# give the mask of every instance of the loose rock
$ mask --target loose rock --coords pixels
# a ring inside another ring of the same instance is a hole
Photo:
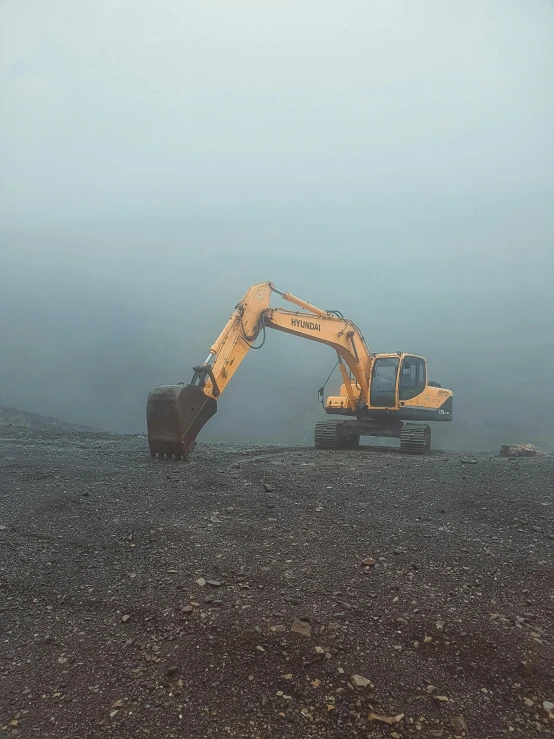
[[[451,717],[450,724],[456,736],[464,737],[468,735],[468,730],[466,722],[462,715]]]
[[[292,632],[300,634],[307,637],[311,637],[311,628],[310,624],[306,621],[295,619],[292,624],[291,629]]]
[[[351,682],[354,687],[361,690],[368,688],[373,688],[371,681],[363,676],[354,673],[351,677]]]

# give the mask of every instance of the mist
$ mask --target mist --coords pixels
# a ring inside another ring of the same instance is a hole
[[[250,284],[267,280],[326,309],[337,309],[360,326],[372,352],[410,351],[427,357],[431,378],[454,391],[454,422],[433,429],[439,447],[493,451],[502,443],[530,442],[554,451],[551,377],[554,364],[554,95],[554,5],[549,1],[355,2],[202,2],[102,0],[92,3],[7,1],[0,6],[0,404],[123,433],[144,432],[146,394],[155,384],[188,380]],[[316,394],[336,360],[329,348],[270,331],[264,348],[249,353],[200,439],[211,441],[311,444],[314,423],[324,416]],[[333,375],[327,390],[337,392],[340,376]]]

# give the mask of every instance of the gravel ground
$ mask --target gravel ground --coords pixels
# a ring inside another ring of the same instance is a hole
[[[144,438],[7,429],[0,429],[0,735],[43,738],[212,737],[279,738],[420,737],[534,737],[554,734],[554,720],[545,701],[554,701],[554,525],[554,458],[509,459],[441,453],[415,459],[384,448],[325,453],[308,448],[201,445],[189,465],[150,459]]]

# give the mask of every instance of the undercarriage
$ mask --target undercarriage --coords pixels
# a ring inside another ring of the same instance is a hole
[[[335,420],[318,422],[315,427],[314,437],[315,447],[319,449],[353,449],[359,446],[361,436],[366,436],[396,438],[400,439],[400,449],[402,453],[421,455],[429,453],[431,445],[431,430],[428,425],[396,421],[382,422],[377,420],[351,419],[349,420]]]

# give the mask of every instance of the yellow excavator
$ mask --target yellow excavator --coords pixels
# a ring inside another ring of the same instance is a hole
[[[280,291],[269,281],[252,286],[236,307],[228,322],[211,348],[204,363],[193,368],[194,374],[190,384],[160,385],[150,392],[147,402],[148,441],[151,455],[178,459],[187,458],[194,449],[199,431],[217,410],[217,401],[245,356],[261,334],[264,343],[267,329],[274,329],[328,345],[336,351],[343,382],[338,396],[324,397],[324,387],[319,389],[319,398],[327,415],[348,417],[318,422],[315,428],[315,447],[319,449],[351,449],[357,447],[361,436],[400,438],[400,451],[412,454],[425,454],[431,449],[430,427],[424,421],[452,421],[453,393],[434,382],[428,381],[426,360],[422,357],[401,352],[386,354],[371,354],[358,327],[339,312],[323,310],[287,292]],[[272,292],[302,310],[290,310],[269,306]]]

